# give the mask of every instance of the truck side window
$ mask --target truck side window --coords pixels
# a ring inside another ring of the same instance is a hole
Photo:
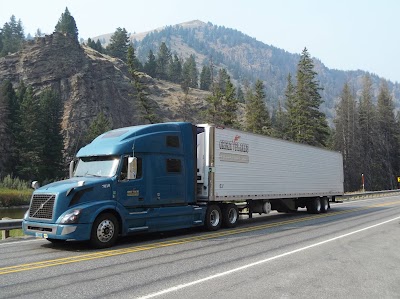
[[[167,159],[166,162],[167,168],[167,172],[170,173],[180,173],[181,171],[181,160],[177,159]]]
[[[167,147],[172,147],[179,148],[180,145],[179,138],[178,136],[166,136],[166,143]]]
[[[128,157],[124,157],[123,163],[121,171],[119,180],[127,180],[128,161]],[[142,176],[142,158],[137,158],[137,170],[136,179],[140,179]]]

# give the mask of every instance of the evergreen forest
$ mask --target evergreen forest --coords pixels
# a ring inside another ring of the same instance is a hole
[[[372,77],[366,73],[363,77],[362,92],[357,94],[350,83],[343,80],[342,89],[335,107],[335,116],[331,127],[321,108],[326,102],[325,94],[314,61],[306,47],[296,58],[295,68],[285,67],[268,71],[245,70],[197,38],[195,30],[171,26],[162,31],[148,34],[141,42],[131,41],[126,28],[117,28],[106,47],[99,41],[88,38],[86,45],[99,52],[120,59],[126,63],[134,90],[133,95],[138,101],[143,123],[155,123],[161,120],[149,98],[148,90],[140,74],[145,73],[151,77],[179,84],[183,95],[178,104],[182,121],[190,121],[194,110],[190,89],[200,89],[210,92],[205,99],[206,105],[200,117],[207,122],[310,145],[339,151],[343,154],[344,165],[345,191],[398,189],[397,177],[400,173],[400,115],[396,112],[393,94],[387,81],[382,80],[376,98],[372,89]],[[0,179],[8,175],[24,180],[38,180],[43,183],[66,177],[67,161],[65,161],[64,144],[61,127],[63,104],[60,95],[50,89],[38,90],[21,82],[14,87],[8,79],[0,83]],[[18,52],[26,41],[33,37],[24,35],[22,23],[13,16],[0,30],[0,57]],[[220,27],[209,30],[205,27],[203,34],[213,40],[233,46],[239,44],[260,46],[260,42],[231,29]],[[185,58],[171,50],[171,33],[178,35],[208,58],[199,64],[195,55],[191,54]],[[98,135],[112,128],[112,121],[100,113],[90,124],[84,137],[84,144],[88,143]],[[53,31],[71,35],[78,40],[78,29],[73,17],[66,8]],[[271,82],[277,82],[276,77],[285,78],[282,86],[271,86]],[[274,49],[273,59],[282,59],[281,49]],[[270,62],[260,61],[263,69],[268,69]],[[34,37],[39,39],[42,35],[39,28]]]

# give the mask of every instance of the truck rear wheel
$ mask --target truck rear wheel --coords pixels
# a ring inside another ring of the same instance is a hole
[[[98,216],[93,224],[91,234],[90,242],[93,247],[98,248],[105,248],[110,247],[116,242],[118,235],[119,228],[119,224],[116,218],[113,214],[109,213],[105,213]]]
[[[313,214],[319,214],[321,211],[321,203],[320,198],[312,198],[307,202],[306,206],[307,208],[307,212]]]
[[[224,204],[222,207],[222,224],[223,226],[228,228],[235,227],[239,218],[239,212],[237,206],[234,204]]]
[[[329,207],[329,202],[327,197],[323,197],[320,199],[321,203],[321,211],[322,213],[326,213],[328,211]]]
[[[222,218],[221,215],[221,211],[218,205],[211,205],[207,207],[207,209],[205,219],[205,226],[207,230],[214,231],[218,230],[221,226],[221,222]]]

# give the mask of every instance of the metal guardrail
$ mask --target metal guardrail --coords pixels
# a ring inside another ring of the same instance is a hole
[[[370,198],[380,196],[389,196],[393,194],[400,194],[400,189],[396,189],[396,190],[373,191],[369,191],[356,193],[349,193],[339,197],[336,197],[336,201],[338,202],[352,200],[350,199],[355,199]]]
[[[351,199],[355,199],[368,198],[379,196],[388,196],[392,194],[400,194],[400,189],[395,190],[375,191],[368,192],[352,193],[346,194],[342,196],[336,197],[335,200],[337,202],[347,201]],[[17,219],[3,218],[0,221],[0,229],[2,232],[2,239],[9,238],[9,231],[13,229],[22,229],[22,219]]]
[[[2,232],[2,239],[5,239],[9,237],[9,231],[13,229],[21,229],[22,227],[22,220],[24,219],[16,219],[6,218],[2,218],[2,220],[0,220],[0,229]]]

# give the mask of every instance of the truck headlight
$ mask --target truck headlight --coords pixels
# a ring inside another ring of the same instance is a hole
[[[24,214],[23,219],[26,220],[28,218],[29,214],[29,208]]]
[[[66,224],[73,223],[77,223],[79,219],[81,212],[81,210],[79,209],[75,210],[74,210],[70,213],[66,213],[68,214],[64,215],[60,222],[61,223]]]

